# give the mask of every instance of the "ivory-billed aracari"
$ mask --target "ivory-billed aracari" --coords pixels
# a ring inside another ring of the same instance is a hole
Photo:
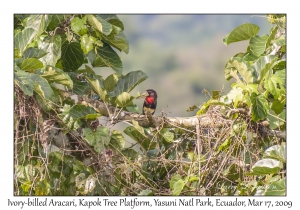
[[[140,97],[138,98],[145,98],[143,106],[143,115],[147,114],[148,113],[153,115],[155,111],[157,104],[157,99],[158,97],[156,91],[152,89],[149,89],[145,91],[147,92],[142,93]]]

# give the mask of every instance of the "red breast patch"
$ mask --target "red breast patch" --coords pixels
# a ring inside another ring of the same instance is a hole
[[[150,104],[154,103],[155,99],[153,97],[147,96],[145,100],[148,101],[146,102]]]

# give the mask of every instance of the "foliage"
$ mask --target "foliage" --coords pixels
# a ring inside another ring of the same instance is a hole
[[[269,15],[270,21],[276,23],[269,35],[258,36],[259,27],[253,24],[244,24],[236,28],[223,40],[226,45],[243,40],[249,40],[249,45],[246,52],[237,54],[228,60],[224,71],[226,80],[235,79],[232,89],[228,94],[222,96],[220,91],[212,91],[211,99],[200,107],[197,115],[214,116],[217,121],[222,118],[230,122],[222,127],[215,126],[186,128],[177,126],[168,129],[161,124],[155,128],[142,127],[138,121],[132,120],[123,132],[111,129],[117,116],[121,115],[123,110],[133,113],[138,112],[134,101],[140,94],[133,96],[129,93],[148,77],[143,71],[132,71],[123,76],[123,64],[115,49],[129,54],[129,45],[124,33],[124,25],[116,15],[52,15],[14,15],[14,53],[15,113],[14,117],[15,151],[15,195],[251,195],[285,195],[285,145],[281,138],[263,135],[261,131],[266,128],[285,132],[285,112],[286,96],[285,25],[283,16]],[[95,67],[109,67],[115,72],[105,78],[94,71]],[[136,142],[137,147],[125,147],[124,133]],[[87,102],[86,98],[106,104],[106,110],[100,110],[93,104]],[[98,118],[105,114],[108,124],[101,125]],[[115,107],[117,111],[111,114],[110,107]],[[197,105],[189,109],[198,109]]]

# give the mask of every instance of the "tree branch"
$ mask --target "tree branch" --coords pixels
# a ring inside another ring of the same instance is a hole
[[[108,117],[115,123],[123,121],[130,121],[134,120],[138,122],[140,126],[147,127],[155,127],[162,126],[166,128],[178,127],[185,128],[195,128],[199,122],[201,127],[223,127],[232,123],[232,120],[222,116],[205,114],[197,116],[187,117],[172,117],[156,116],[152,116],[151,122],[146,115],[139,114],[125,111],[115,107],[111,105],[108,105],[98,100],[94,100],[87,98],[83,99],[88,103],[92,105],[98,112],[104,116]],[[286,137],[286,132],[284,131],[271,130],[271,129],[264,127],[261,130],[263,135],[270,136],[274,136],[285,139]],[[119,113],[117,116],[108,113]],[[236,111],[241,113],[241,110]],[[231,113],[235,111],[231,111]]]

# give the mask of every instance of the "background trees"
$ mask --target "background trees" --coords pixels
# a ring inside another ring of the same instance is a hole
[[[206,103],[188,108],[197,111],[196,116],[187,118],[169,118],[166,113],[152,117],[141,116],[135,103],[139,93],[133,95],[132,90],[148,77],[143,71],[139,70],[123,74],[123,66],[120,56],[116,51],[129,52],[129,44],[124,32],[124,25],[116,15],[15,15],[14,57],[15,109],[14,121],[15,147],[15,195],[213,195],[251,195],[255,194],[274,195],[285,195],[285,166],[286,162],[285,145],[286,64],[285,57],[285,15],[268,15],[267,17],[274,26],[268,35],[258,36],[258,25],[248,23],[240,25],[225,37],[223,41],[226,45],[243,40],[249,40],[249,44],[245,52],[236,54],[228,60],[224,71],[226,80],[235,79],[228,94],[218,91],[206,92],[209,98]],[[114,73],[104,77],[101,73],[95,72],[95,67],[110,67]],[[128,125],[123,132],[113,127],[116,123],[124,122]],[[135,142],[125,147],[124,133]]]

